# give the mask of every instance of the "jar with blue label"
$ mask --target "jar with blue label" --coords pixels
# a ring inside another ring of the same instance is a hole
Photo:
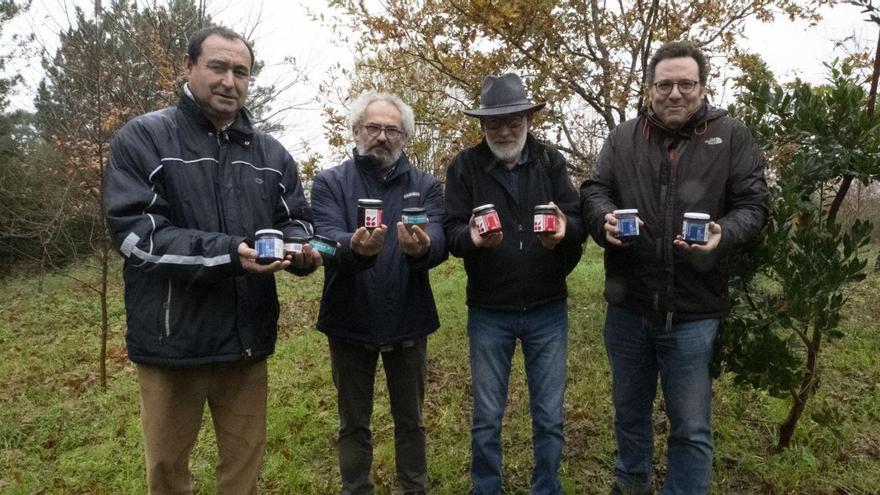
[[[260,229],[255,234],[255,248],[257,252],[257,257],[256,262],[263,265],[272,263],[276,261],[282,261],[284,257],[284,247],[283,234],[281,231],[273,229]]]
[[[336,256],[338,243],[332,239],[322,236],[316,235],[309,241],[309,245],[314,249],[320,253],[323,258],[332,258]]]
[[[413,226],[417,226],[423,230],[428,222],[428,218],[426,212],[426,208],[421,207],[402,208],[401,221],[409,232],[411,232]]]
[[[613,211],[613,214],[617,220],[617,225],[618,231],[616,237],[622,240],[630,240],[638,237],[640,232],[638,218],[638,209],[619,209]]]
[[[696,244],[707,244],[709,234],[708,223],[710,219],[710,215],[704,213],[692,212],[687,212],[683,214],[682,233],[682,237],[686,242]]]

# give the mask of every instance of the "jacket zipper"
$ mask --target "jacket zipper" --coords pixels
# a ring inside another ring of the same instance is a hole
[[[166,300],[164,304],[164,313],[165,336],[166,338],[170,337],[170,317],[172,294],[172,289],[171,282],[169,279]]]

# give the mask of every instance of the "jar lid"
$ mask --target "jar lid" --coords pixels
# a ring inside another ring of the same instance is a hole
[[[638,209],[619,209],[612,212],[615,215],[621,215],[638,214]]]
[[[546,204],[544,205],[537,205],[534,207],[534,211],[538,211],[540,210],[542,211],[547,210],[555,212],[556,211],[556,207],[552,205]]]
[[[363,199],[358,199],[358,205],[369,206],[382,206],[383,202],[382,200],[378,199],[369,199],[365,198]]]
[[[262,229],[257,231],[256,230],[255,236],[259,236],[264,234],[273,235],[280,237],[283,236],[283,232],[279,230],[273,229]]]
[[[685,213],[684,214],[684,218],[703,220],[707,220],[711,219],[709,214],[693,212],[687,212]]]
[[[416,215],[425,214],[426,210],[425,208],[421,207],[411,207],[407,208],[403,208],[402,210],[402,214],[411,215]]]
[[[494,204],[486,204],[473,208],[472,213],[476,215],[477,214],[495,208]]]

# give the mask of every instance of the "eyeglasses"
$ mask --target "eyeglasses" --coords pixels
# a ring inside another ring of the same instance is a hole
[[[481,121],[485,129],[494,130],[498,130],[503,126],[509,129],[514,129],[518,128],[523,124],[525,117],[522,113],[518,115],[498,118],[483,118]]]
[[[653,83],[653,85],[657,92],[663,95],[668,95],[672,90],[674,86],[677,86],[680,93],[684,95],[692,92],[696,88],[699,83],[698,81],[688,80],[674,81],[664,80]]]
[[[377,125],[375,124],[368,124],[362,126],[370,137],[377,137],[384,131],[386,138],[390,140],[395,140],[399,138],[403,135],[403,131],[394,127]]]

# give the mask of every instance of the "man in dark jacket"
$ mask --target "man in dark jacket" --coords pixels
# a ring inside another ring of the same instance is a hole
[[[709,106],[704,95],[708,69],[703,54],[691,43],[671,42],[660,48],[651,59],[648,72],[651,102],[637,117],[616,127],[605,142],[593,174],[582,187],[584,217],[595,241],[605,248],[607,314],[605,326],[605,342],[612,373],[612,392],[615,409],[615,434],[618,445],[614,493],[650,494],[653,438],[651,418],[658,374],[662,385],[670,426],[664,494],[702,494],[708,491],[713,449],[711,430],[711,380],[708,366],[719,322],[728,310],[726,295],[727,274],[721,261],[726,252],[757,237],[767,217],[767,191],[762,170],[762,159],[747,129],[723,111]],[[682,237],[684,213],[708,214],[707,235],[695,243]],[[618,227],[617,209],[637,209],[640,227],[638,235],[623,242]]]
[[[566,161],[558,151],[537,141],[529,132],[534,113],[546,105],[530,103],[519,75],[511,73],[483,78],[479,109],[464,112],[479,119],[486,138],[481,143],[458,154],[447,171],[446,198],[446,233],[451,253],[463,258],[468,277],[467,290],[469,350],[473,393],[472,455],[471,472],[474,494],[501,494],[502,478],[501,424],[506,403],[511,361],[518,339],[522,345],[530,399],[535,459],[531,491],[535,494],[561,494],[558,472],[563,445],[563,408],[567,353],[567,300],[566,275],[577,265],[585,235],[580,220],[577,193],[568,176]],[[539,205],[551,205],[555,210],[556,229],[554,233],[533,232],[534,208]],[[491,203],[502,225],[499,232],[481,232],[472,210]]]
[[[414,111],[395,95],[370,91],[361,95],[352,105],[350,123],[356,144],[354,158],[318,174],[313,185],[311,197],[314,211],[316,234],[338,241],[338,253],[326,262],[323,295],[317,325],[328,337],[334,383],[337,389],[340,424],[338,445],[343,494],[373,494],[373,485],[370,479],[372,448],[370,424],[376,368],[380,355],[384,366],[394,422],[396,467],[400,493],[424,494],[427,480],[424,428],[422,418],[426,373],[427,336],[440,326],[429,280],[429,270],[447,259],[446,243],[442,227],[444,218],[442,186],[430,175],[413,167],[403,151],[408,137],[414,135]],[[382,200],[382,209],[375,228],[359,225],[358,204],[359,199]],[[403,208],[424,208],[424,212],[407,212],[417,225],[402,224]]]
[[[138,369],[149,493],[192,493],[188,459],[200,428],[205,401],[212,413],[219,453],[217,469],[218,494],[254,494],[265,445],[267,382],[266,358],[274,351],[279,310],[273,273],[285,268],[305,274],[321,263],[321,257],[310,250],[293,258],[261,265],[252,246],[257,229],[274,228],[288,235],[303,235],[311,230],[309,209],[292,158],[278,142],[253,127],[244,106],[253,62],[252,49],[241,35],[222,27],[211,27],[193,34],[184,61],[188,79],[178,105],[135,118],[118,131],[111,145],[103,202],[111,235],[125,259],[124,268],[128,355]]]

